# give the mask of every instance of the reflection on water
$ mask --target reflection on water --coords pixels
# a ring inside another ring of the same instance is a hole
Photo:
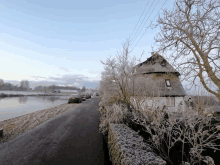
[[[51,102],[52,103],[58,100],[60,100],[62,99],[58,96],[51,96],[53,97],[49,96],[38,96],[40,97],[35,97],[36,100],[41,101]],[[16,97],[18,98],[18,102],[21,104],[25,104],[28,100],[29,96],[24,96],[20,97]]]
[[[12,97],[0,98],[0,121],[5,120],[22,115],[36,111],[48,108],[59,105],[65,103],[67,103],[68,99],[68,98],[56,96],[49,96],[31,97],[26,96],[22,97]]]
[[[50,96],[52,97],[44,96],[38,96],[40,97],[36,97],[36,99],[40,100],[49,101],[47,102],[52,102],[52,103],[58,100],[60,100],[60,97],[58,96]]]
[[[12,91],[4,90],[0,90],[0,93],[11,94],[20,94],[24,95],[37,94],[45,94],[43,92],[33,91]]]
[[[21,104],[25,104],[27,102],[28,98],[27,96],[23,97],[18,97],[18,102]]]

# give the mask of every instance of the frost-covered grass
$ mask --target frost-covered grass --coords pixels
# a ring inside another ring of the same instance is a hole
[[[110,106],[100,107],[100,123],[99,128],[100,132],[104,135],[107,135],[109,130],[109,124],[121,124],[125,123],[128,114],[128,110],[121,105],[112,104],[114,105]]]
[[[0,121],[0,128],[3,128],[3,138],[0,138],[0,143],[2,143],[6,142],[10,140],[16,136],[24,132],[34,128],[39,125],[71,109],[80,104],[70,104],[64,103],[66,104],[63,104],[49,108],[37,111],[20,116],[6,120],[2,121]]]

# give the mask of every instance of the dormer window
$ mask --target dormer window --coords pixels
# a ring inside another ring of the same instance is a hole
[[[171,80],[167,79],[165,80],[166,84],[167,87],[171,87],[170,81]]]
[[[161,63],[162,68],[163,67],[166,67],[166,61],[164,59]]]

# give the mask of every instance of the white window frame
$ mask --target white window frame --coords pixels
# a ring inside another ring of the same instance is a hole
[[[165,80],[166,86],[167,87],[171,87],[171,84],[169,79],[167,79]],[[169,83],[169,84],[168,85],[168,83]]]

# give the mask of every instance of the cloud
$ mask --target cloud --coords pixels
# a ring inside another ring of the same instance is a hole
[[[99,83],[99,81],[98,80],[92,81],[88,77],[81,75],[75,75],[67,74],[65,75],[64,75],[58,78],[56,77],[49,77],[50,80],[55,80],[62,85],[68,84],[69,85],[75,85],[76,87],[80,87],[85,86],[91,88],[95,88]]]
[[[89,71],[89,73],[94,74],[100,74],[100,71]]]
[[[56,85],[66,85],[80,87],[86,86],[88,88],[94,88],[99,85],[99,80],[90,80],[92,79],[83,75],[76,75],[66,74],[64,75],[55,77],[49,76],[50,77],[34,76],[30,76],[34,78],[34,80],[29,80],[30,84],[30,87],[33,88],[37,86],[47,86],[55,84]],[[6,82],[10,82],[14,84],[19,84],[19,81],[13,80],[15,81],[8,81]]]
[[[39,78],[43,79],[46,79],[46,77],[38,76],[29,76],[34,78],[37,79],[41,79]]]
[[[60,67],[60,69],[66,72],[69,72],[70,70],[66,68],[62,67]]]

